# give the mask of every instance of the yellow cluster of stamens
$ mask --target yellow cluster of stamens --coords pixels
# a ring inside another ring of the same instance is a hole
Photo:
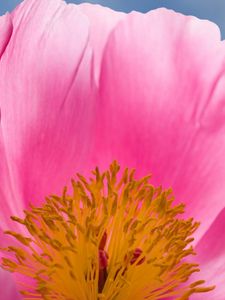
[[[120,176],[118,163],[114,162],[108,171],[101,174],[97,168],[93,173],[94,177],[88,180],[78,174],[78,180],[72,180],[72,192],[68,192],[65,187],[62,197],[52,196],[46,199],[42,207],[33,207],[25,212],[25,219],[11,217],[15,221],[24,225],[24,235],[10,231],[5,232],[17,239],[19,247],[12,246],[4,249],[6,254],[2,261],[2,266],[12,272],[16,272],[29,279],[22,282],[24,286],[21,292],[24,299],[97,300],[121,300],[164,299],[170,297],[174,299],[187,300],[192,293],[205,292],[213,289],[202,287],[203,280],[192,283],[185,283],[193,272],[198,271],[198,266],[183,260],[189,255],[194,253],[190,244],[193,240],[191,236],[198,226],[192,219],[185,220],[177,216],[183,213],[185,205],[172,206],[173,198],[170,190],[163,191],[161,187],[155,188],[149,182],[149,177],[145,177],[139,180],[134,180],[134,171],[126,169]]]

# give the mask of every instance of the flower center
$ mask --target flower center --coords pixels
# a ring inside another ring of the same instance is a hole
[[[20,274],[20,283],[23,287],[21,292],[25,299],[52,299],[79,300],[91,299],[123,300],[162,299],[170,297],[184,300],[194,293],[210,291],[214,287],[202,287],[203,279],[190,284],[189,278],[192,273],[199,270],[197,264],[188,262],[186,257],[195,253],[190,245],[193,240],[192,235],[199,225],[191,219],[184,220],[180,215],[184,212],[184,204],[174,206],[171,190],[164,190],[160,187],[155,187],[149,183],[149,176],[138,180],[134,179],[134,171],[126,169],[123,173],[119,172],[119,165],[114,161],[108,170],[101,174],[97,167],[93,173],[93,177],[88,180],[78,174],[76,180],[72,180],[72,190],[70,194],[65,187],[62,197],[54,196],[49,197],[41,207],[33,207],[25,211],[25,219],[11,218],[24,226],[24,234],[9,231],[5,232],[17,239],[18,246],[10,246],[4,249],[6,255],[2,260],[2,265],[4,269]]]

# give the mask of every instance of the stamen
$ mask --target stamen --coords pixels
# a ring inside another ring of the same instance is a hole
[[[24,235],[9,231],[4,232],[17,240],[18,246],[10,246],[4,249],[6,257],[2,258],[2,267],[9,271],[18,273],[29,279],[21,283],[21,293],[24,299],[41,299],[48,300],[52,299],[69,300],[99,299],[116,300],[150,299],[157,300],[171,297],[177,299],[186,300],[194,293],[201,293],[210,291],[215,287],[201,287],[205,283],[202,279],[190,284],[190,277],[192,273],[199,271],[197,264],[187,262],[186,257],[195,254],[191,245],[193,240],[192,235],[200,224],[190,219],[184,220],[181,216],[184,211],[184,204],[174,206],[172,191],[151,185],[149,176],[138,180],[134,178],[134,170],[126,170],[121,174],[119,165],[114,161],[108,170],[101,174],[97,167],[93,173],[93,177],[89,180],[77,173],[77,180],[72,180],[72,193],[68,193],[66,187],[61,197],[53,195],[47,198],[44,204],[40,207],[31,206],[30,210],[26,210],[24,219],[12,217],[13,221],[17,222],[24,227]]]

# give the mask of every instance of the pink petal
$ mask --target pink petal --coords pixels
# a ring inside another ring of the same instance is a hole
[[[22,211],[21,207],[21,203],[17,201],[13,201],[15,195],[14,194],[14,190],[12,184],[13,181],[10,175],[9,168],[9,163],[7,160],[7,156],[5,150],[4,142],[1,130],[1,127],[0,130],[0,158],[1,156],[0,163],[0,181],[1,183],[0,188],[1,210],[0,209],[1,218],[0,227],[6,229],[13,229],[12,224],[8,216],[15,215],[21,216]],[[2,243],[2,236],[1,239],[1,247],[3,246]]]
[[[103,149],[98,159],[100,164],[105,167],[112,159],[117,159],[124,165],[135,167],[139,175],[151,172],[153,176],[153,182],[167,187],[172,185],[177,201],[187,203],[187,216],[192,216],[203,223],[197,235],[200,237],[212,222],[225,203],[225,192],[223,187],[225,179],[224,157],[225,153],[224,127],[225,111],[225,86],[224,71],[225,43],[220,41],[220,34],[216,25],[207,21],[201,21],[193,17],[184,16],[165,9],[159,9],[145,15],[135,12],[119,23],[109,38],[104,55],[100,83],[100,95],[99,108],[100,114],[98,127],[98,147]]]
[[[10,185],[4,184],[0,189],[7,187],[13,191],[7,198],[3,198],[5,207],[11,203],[20,206],[20,211],[27,205],[28,201],[41,201],[50,193],[61,193],[63,187],[75,172],[81,169],[83,170],[88,162],[93,136],[91,127],[94,113],[93,105],[94,101],[95,87],[92,81],[92,54],[90,49],[87,45],[88,41],[88,20],[75,5],[67,5],[59,0],[25,0],[16,10],[13,14],[13,22],[14,30],[9,43],[0,64],[0,76],[1,122],[2,136],[0,145],[5,153],[7,171],[1,175],[10,177]],[[8,217],[9,208],[0,212]],[[7,195],[7,190],[1,193]]]
[[[5,49],[6,48],[12,33],[13,28],[11,18],[9,14],[4,14],[6,15],[0,16],[0,59],[3,53],[4,53]]]
[[[96,81],[98,81],[99,77],[101,61],[104,48],[108,38],[108,36],[113,29],[118,23],[121,20],[127,15],[121,12],[117,12],[105,7],[98,5],[91,5],[87,3],[79,4],[79,7],[84,14],[88,17],[90,24],[90,30],[89,43],[93,49],[94,55],[94,69]]]
[[[224,237],[225,219],[225,207],[219,214],[213,223],[198,243],[196,247],[197,256],[196,259],[200,264],[200,268],[201,270],[200,274],[196,274],[196,277],[206,280],[206,285],[216,285],[216,288],[212,292],[204,294],[204,300],[209,300],[213,299],[220,300],[224,300],[225,290],[225,241]],[[202,299],[202,295],[194,295],[191,299],[195,300]]]
[[[0,287],[1,295],[0,293],[1,300],[21,300],[22,298],[18,292],[17,288],[16,287],[15,282],[13,278],[13,275],[8,272],[3,270],[0,267]]]

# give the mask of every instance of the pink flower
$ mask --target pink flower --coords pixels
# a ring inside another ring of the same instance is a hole
[[[186,217],[193,217],[202,223],[195,236],[195,243],[202,272],[201,278],[206,279],[208,285],[218,285],[214,291],[204,294],[204,299],[224,300],[225,266],[225,240],[223,236],[225,211],[225,168],[224,164],[225,146],[225,84],[225,47],[216,25],[164,9],[159,9],[146,14],[136,13],[124,14],[96,5],[67,5],[59,0],[25,0],[15,11],[0,18],[0,105],[1,109],[0,160],[1,229],[14,229],[15,224],[10,221],[10,215],[22,216],[29,202],[37,204],[47,195],[61,192],[62,188],[77,171],[86,174],[96,165],[104,169],[113,159],[117,159],[123,167],[135,167],[139,176],[153,173],[153,184],[172,187],[177,200],[186,203]],[[2,300],[20,299],[9,279],[10,274],[0,271]],[[200,294],[191,296],[193,300],[202,299]],[[1,243],[7,244],[5,236]]]

